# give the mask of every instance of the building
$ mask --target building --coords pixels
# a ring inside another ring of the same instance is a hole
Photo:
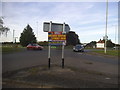
[[[105,42],[105,41],[100,39],[96,44],[96,48],[104,48]]]

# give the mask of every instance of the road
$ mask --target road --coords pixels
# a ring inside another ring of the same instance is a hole
[[[82,68],[86,68],[88,70],[96,71],[110,74],[114,74],[117,75],[118,73],[118,58],[116,57],[117,58],[106,57],[99,55],[89,54],[92,52],[89,50],[84,50],[86,51],[82,53],[78,52],[73,52],[72,49],[65,49],[65,67],[69,67]],[[40,65],[46,65],[47,67],[48,63],[48,51],[49,50],[45,49],[41,51],[29,51],[25,50],[21,52],[19,52],[8,54],[3,54],[2,57],[2,67],[3,73],[9,71],[17,70],[20,69],[24,68],[29,67]],[[61,67],[61,54],[62,56],[61,50],[51,49],[51,68],[53,64],[54,65],[57,65]]]

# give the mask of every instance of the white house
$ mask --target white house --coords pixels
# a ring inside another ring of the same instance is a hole
[[[103,39],[102,41],[101,39],[97,42],[96,47],[97,48],[104,48],[105,43]]]

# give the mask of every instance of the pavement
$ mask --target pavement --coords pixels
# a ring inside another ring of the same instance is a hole
[[[43,66],[32,67],[27,69],[20,70],[16,72],[10,73],[6,73],[3,78],[3,88],[117,88],[118,86],[117,78],[118,80],[118,78],[112,75],[108,75],[104,73],[94,72],[96,71],[91,71],[84,69],[80,69],[68,67],[66,67],[63,69],[60,67],[56,65],[53,65],[49,70],[47,67]]]

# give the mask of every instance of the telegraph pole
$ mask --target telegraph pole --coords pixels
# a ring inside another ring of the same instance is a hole
[[[13,44],[15,40],[14,34],[15,36],[15,30],[13,30]]]
[[[106,22],[105,35],[105,43],[104,52],[106,55],[107,51],[107,27],[108,15],[108,0],[106,0]]]
[[[112,25],[115,26],[115,51],[116,49],[116,39],[117,29],[117,25]]]
[[[16,39],[19,37],[15,37],[15,45],[16,43]]]
[[[38,40],[38,21],[36,22],[37,24],[37,42]]]

